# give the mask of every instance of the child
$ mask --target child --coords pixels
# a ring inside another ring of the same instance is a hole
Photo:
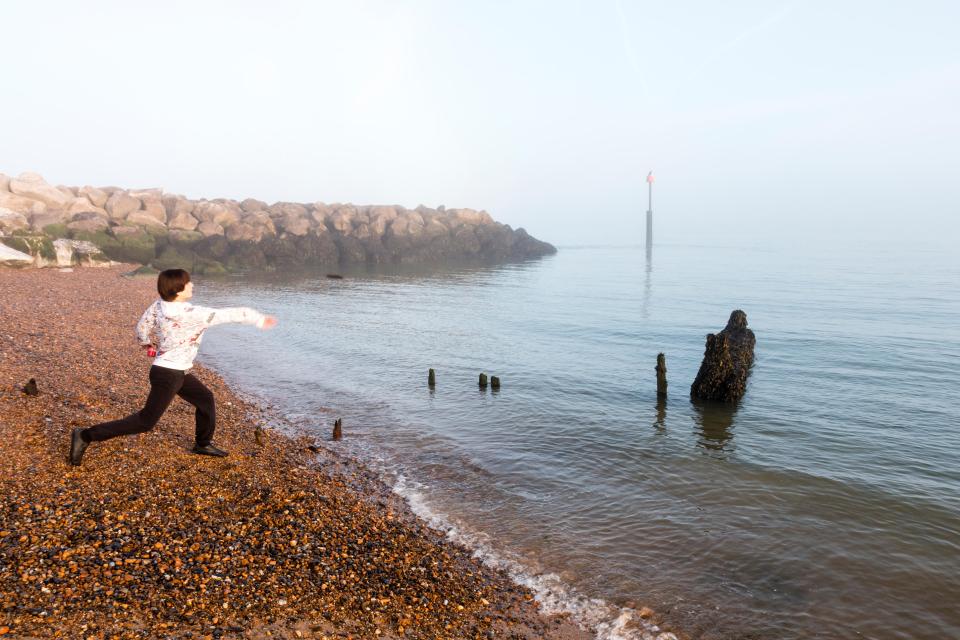
[[[79,466],[89,442],[106,440],[117,436],[150,431],[156,424],[176,394],[196,407],[196,426],[194,454],[224,457],[227,453],[211,444],[215,428],[215,404],[212,392],[189,372],[198,351],[204,331],[211,326],[227,323],[255,324],[258,328],[269,329],[276,325],[276,319],[245,307],[218,309],[196,306],[187,302],[192,296],[193,287],[188,271],[172,268],[159,273],[157,285],[160,298],[145,311],[136,327],[137,340],[148,355],[157,355],[149,372],[150,389],[144,409],[123,419],[99,424],[86,429],[76,428],[72,431],[70,457],[71,465]]]

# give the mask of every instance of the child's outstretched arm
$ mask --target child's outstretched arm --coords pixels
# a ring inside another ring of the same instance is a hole
[[[190,314],[205,327],[209,327],[221,324],[232,323],[250,324],[262,329],[269,329],[276,325],[276,321],[274,317],[263,314],[251,308],[245,307],[220,308],[218,309],[198,306],[194,306]]]

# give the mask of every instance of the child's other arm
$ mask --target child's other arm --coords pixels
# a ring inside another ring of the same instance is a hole
[[[156,326],[159,303],[154,303],[149,306],[142,315],[136,326],[136,336],[140,345],[145,347],[153,344],[154,340],[153,334]]]

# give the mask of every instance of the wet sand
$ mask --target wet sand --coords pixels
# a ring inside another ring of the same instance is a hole
[[[192,455],[193,408],[177,398],[154,431],[91,444],[80,468],[67,464],[70,429],[124,416],[140,409],[146,396],[150,359],[141,353],[132,334],[143,308],[156,298],[155,278],[123,278],[131,265],[107,268],[0,270],[0,637],[56,638],[592,638],[563,617],[542,615],[530,592],[488,567],[413,516],[405,504],[359,465],[338,455],[333,447],[294,433],[264,409],[241,399],[213,372],[198,366],[193,372],[215,392],[218,413],[215,443],[231,453],[223,459]],[[35,377],[40,395],[28,396],[20,390]],[[255,431],[259,425],[266,431],[258,444]]]

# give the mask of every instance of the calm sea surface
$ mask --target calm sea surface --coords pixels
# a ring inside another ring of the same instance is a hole
[[[421,514],[537,590],[546,607],[569,610],[602,638],[643,637],[637,610],[647,605],[696,638],[960,638],[960,259],[946,251],[846,250],[765,250],[701,246],[657,246],[649,260],[642,248],[567,248],[543,260],[505,266],[344,271],[343,281],[317,275],[240,277],[197,282],[196,302],[218,306],[248,305],[278,315],[280,326],[265,334],[248,327],[219,327],[206,334],[202,358],[242,389],[269,399],[291,419],[326,439],[334,417],[343,417],[345,440],[331,445],[365,460]],[[736,408],[692,403],[688,392],[703,353],[705,333],[719,331],[734,308],[744,309],[757,338],[756,359],[745,399]],[[671,392],[666,402],[657,403],[654,368],[657,352],[665,352]],[[502,377],[500,392],[478,389],[479,372]],[[429,367],[438,371],[435,391],[425,384]]]

